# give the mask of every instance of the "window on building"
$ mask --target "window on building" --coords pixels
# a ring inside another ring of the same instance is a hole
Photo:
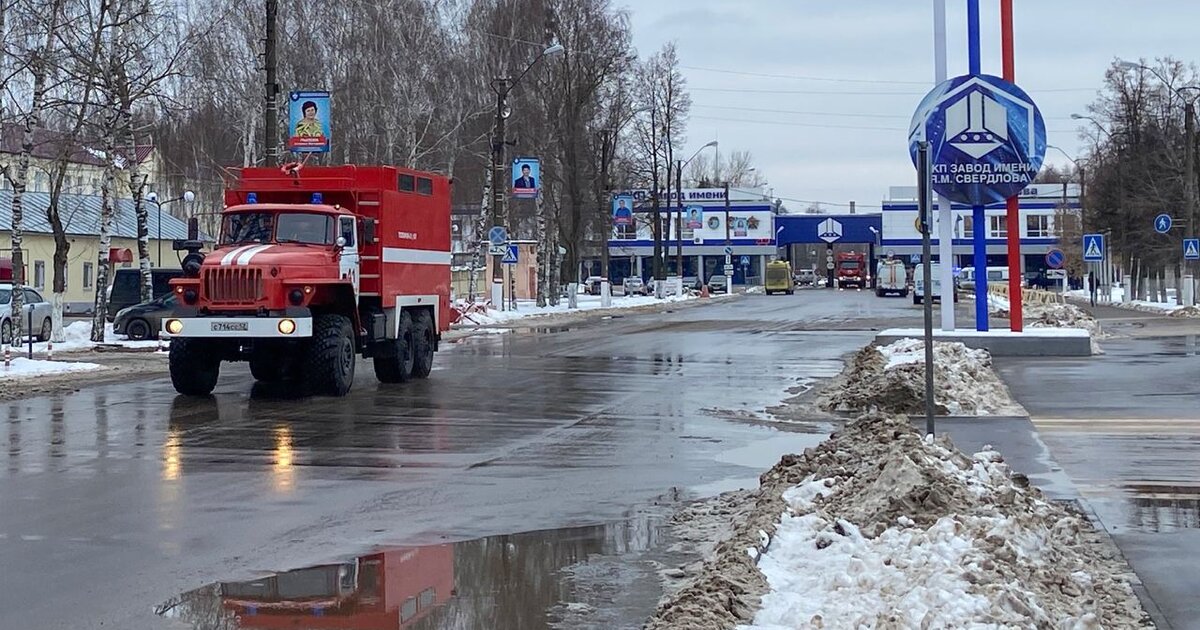
[[[1033,238],[1046,238],[1052,236],[1050,229],[1050,217],[1047,215],[1029,215],[1027,218],[1027,236]]]
[[[1003,216],[989,216],[989,238],[1006,238],[1008,234],[1007,217]]]
[[[34,261],[34,286],[39,289],[45,289],[45,265],[44,261]]]
[[[634,240],[637,236],[636,223],[629,223],[627,224],[622,224],[614,225],[613,238],[616,240]]]
[[[965,215],[961,217],[962,238],[973,238],[974,233],[973,226],[973,217],[969,215]]]
[[[93,289],[93,263],[85,262],[83,265],[83,288],[88,289]]]

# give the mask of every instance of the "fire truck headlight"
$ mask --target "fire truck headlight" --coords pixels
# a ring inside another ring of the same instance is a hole
[[[183,298],[184,302],[190,305],[195,304],[198,299],[198,294],[196,290],[191,288],[183,290]]]
[[[303,303],[304,299],[304,292],[300,289],[297,288],[290,291],[288,295],[289,301],[294,305],[298,306]]]
[[[182,331],[183,327],[183,322],[177,319],[170,319],[166,321],[165,327],[166,331],[171,334],[178,334]]]
[[[290,335],[295,331],[296,325],[294,321],[290,319],[281,319],[277,327],[279,332],[284,335]]]

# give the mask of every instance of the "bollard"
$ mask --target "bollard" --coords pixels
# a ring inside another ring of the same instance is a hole
[[[28,337],[28,357],[31,361],[33,358],[33,346],[34,340],[33,327],[33,310],[31,305],[28,317],[28,326],[26,330]]]
[[[11,342],[4,345],[4,367],[6,371],[11,367]]]
[[[53,359],[53,341],[48,339],[47,346],[47,360],[52,361]]]

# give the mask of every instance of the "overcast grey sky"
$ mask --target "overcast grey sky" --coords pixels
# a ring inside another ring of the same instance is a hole
[[[670,41],[676,41],[693,100],[687,145],[688,153],[717,137],[722,151],[750,150],[777,197],[843,203],[854,199],[860,207],[877,208],[889,185],[913,185],[915,176],[906,148],[906,128],[914,108],[933,84],[932,0],[647,0],[629,3],[636,47],[643,58]],[[1095,98],[1106,68],[1117,57],[1134,60],[1171,56],[1190,63],[1200,60],[1200,4],[1192,0],[1015,0],[1014,19],[1016,81],[1038,104],[1046,120],[1048,141],[1075,157],[1080,155],[1079,122],[1069,119],[1072,113],[1083,113]],[[967,73],[966,0],[947,0],[949,76]],[[982,0],[982,70],[1000,76],[999,0]],[[1068,159],[1051,148],[1046,163],[1063,165]],[[800,201],[787,202],[792,211],[804,209]]]

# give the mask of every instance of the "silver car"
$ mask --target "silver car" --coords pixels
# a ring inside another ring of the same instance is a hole
[[[33,329],[37,341],[49,341],[52,329],[51,313],[52,307],[39,292],[28,287],[23,287],[23,315],[21,320],[24,327],[28,327],[30,314],[32,311]],[[13,288],[11,284],[0,284],[0,343],[10,343],[12,339],[13,324],[11,306]]]

